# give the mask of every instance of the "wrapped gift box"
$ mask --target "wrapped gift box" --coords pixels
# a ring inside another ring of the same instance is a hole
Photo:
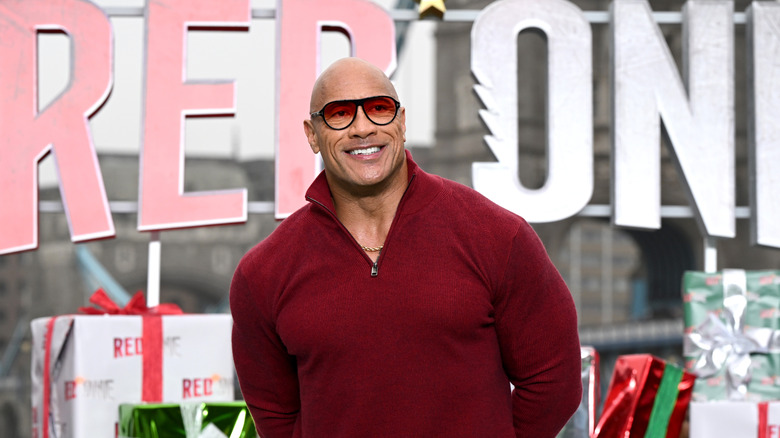
[[[589,438],[592,434],[595,427],[596,409],[600,401],[599,394],[600,383],[599,366],[599,357],[597,352],[593,347],[587,346],[582,346],[581,351],[582,367],[581,371],[583,394],[581,403],[577,410],[558,435],[557,438]]]
[[[122,404],[119,408],[119,419],[118,438],[253,438],[257,436],[252,417],[243,401],[235,402],[214,402],[167,404]]]
[[[780,436],[780,402],[715,401],[710,402],[694,402],[690,403],[689,438],[698,438],[727,437],[752,438],[774,438]]]
[[[654,356],[645,354],[618,356],[601,415],[592,438],[636,437],[655,438],[678,438],[691,396],[695,376]]]
[[[201,315],[137,316],[109,315],[89,316],[70,315],[60,317],[35,319],[31,324],[33,341],[32,362],[32,404],[33,438],[87,438],[115,436],[118,419],[118,406],[122,403],[200,401],[234,401],[233,366],[231,344],[232,318],[228,315]]]
[[[693,401],[729,400],[758,401],[780,399],[780,316],[780,271],[760,271],[724,270],[716,273],[686,272],[683,279],[683,288],[686,368],[699,376],[695,385]]]

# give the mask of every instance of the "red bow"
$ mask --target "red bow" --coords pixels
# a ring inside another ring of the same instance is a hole
[[[161,315],[180,315],[184,313],[179,306],[175,304],[165,303],[151,308],[147,306],[142,292],[138,291],[122,309],[100,288],[90,297],[89,301],[100,308],[88,307],[80,307],[79,311],[86,314],[97,315],[107,314],[112,315],[133,315],[142,317],[142,338],[144,350],[142,368],[143,383],[142,392],[142,402],[162,402],[162,367],[163,331]]]
[[[79,307],[79,313],[95,315],[101,314],[120,315],[171,315],[184,314],[178,305],[170,303],[164,303],[150,308],[146,305],[143,293],[139,291],[135,294],[123,308],[120,308],[107,294],[101,287],[90,297],[89,302],[98,307]]]

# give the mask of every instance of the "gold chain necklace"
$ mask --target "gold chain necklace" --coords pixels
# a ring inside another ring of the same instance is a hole
[[[360,244],[360,246],[364,251],[371,252],[376,252],[380,251],[383,247],[383,245],[382,245],[375,247],[367,247]]]

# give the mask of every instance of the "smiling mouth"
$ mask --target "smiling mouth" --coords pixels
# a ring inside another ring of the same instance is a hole
[[[350,155],[367,155],[379,152],[381,148],[377,146],[373,147],[369,147],[369,148],[358,149],[352,150],[348,152]]]

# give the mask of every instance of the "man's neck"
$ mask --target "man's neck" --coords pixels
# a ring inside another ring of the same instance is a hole
[[[361,245],[367,247],[378,247],[383,246],[399,204],[408,184],[408,178],[403,174],[403,184],[394,184],[373,194],[363,194],[357,195],[353,193],[332,190],[333,199],[336,215],[342,223],[357,241]]]

